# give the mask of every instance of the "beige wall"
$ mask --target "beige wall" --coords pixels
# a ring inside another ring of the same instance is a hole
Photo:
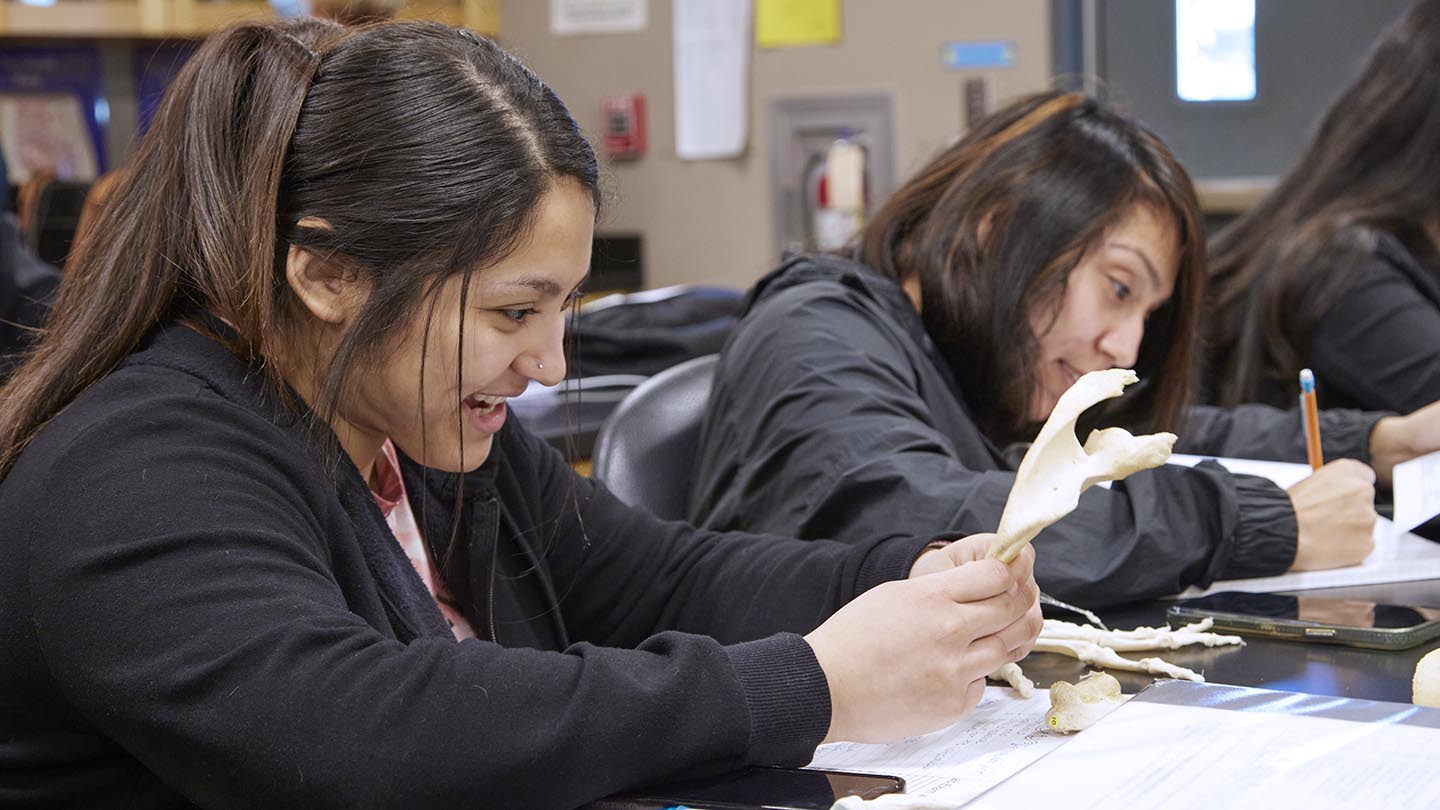
[[[1010,40],[1018,46],[1016,65],[991,72],[993,97],[999,101],[1048,86],[1050,67],[1049,0],[844,0],[843,35],[839,45],[753,51],[748,151],[737,160],[681,161],[675,156],[670,1],[649,0],[650,27],[639,33],[564,37],[550,35],[548,0],[504,0],[500,39],[554,87],[594,142],[600,131],[600,101],[608,95],[642,91],[647,103],[649,150],[639,161],[605,166],[606,179],[615,199],[604,216],[600,230],[641,232],[644,236],[648,286],[703,282],[745,287],[770,268],[775,260],[767,111],[771,98],[879,91],[894,93],[898,175],[907,176],[960,131],[962,83],[971,74],[943,69],[939,59],[943,42],[962,40]]]

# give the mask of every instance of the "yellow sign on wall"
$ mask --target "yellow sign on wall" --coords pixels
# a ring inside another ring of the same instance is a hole
[[[841,32],[840,0],[756,0],[756,39],[759,47],[769,48],[829,44],[839,42]]]

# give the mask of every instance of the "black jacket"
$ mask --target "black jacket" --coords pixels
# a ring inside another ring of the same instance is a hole
[[[1422,263],[1394,236],[1384,232],[1372,232],[1373,250],[1347,289],[1317,321],[1307,345],[1306,358],[1317,379],[1317,393],[1323,407],[1347,407],[1392,410],[1406,414],[1440,399],[1440,268]],[[1294,390],[1265,391],[1262,401],[1288,401]]]
[[[1013,481],[1013,467],[980,431],[953,375],[900,286],[862,265],[836,257],[800,257],[761,280],[721,356],[701,441],[690,515],[699,526],[856,540],[877,532],[994,531]],[[1037,537],[1036,577],[1041,587],[1056,598],[1096,607],[1178,592],[1190,584],[1208,585],[1214,579],[1278,574],[1289,568],[1295,553],[1296,525],[1288,495],[1265,479],[1229,474],[1211,462],[1196,469],[1167,466],[1082,495],[1078,509]],[[1256,405],[1236,411],[1195,408],[1176,451],[1258,458],[1304,458],[1298,417]],[[1332,412],[1323,421],[1327,457],[1363,457],[1375,416]]]
[[[864,588],[906,574],[924,539],[851,545],[702,532],[625,507],[600,486],[575,475],[557,454],[511,422],[498,435],[487,463],[464,478],[458,549],[447,570],[476,629],[500,641],[456,641],[386,526],[356,468],[343,458],[331,479],[304,427],[278,407],[259,374],[197,331],[173,325],[70,405],[42,431],[0,487],[0,805],[164,807],[569,807],[639,783],[710,774],[750,764],[804,763],[828,729],[830,705],[824,675],[800,632],[807,631]],[[431,542],[449,537],[459,476],[424,472],[402,459],[413,508]]]

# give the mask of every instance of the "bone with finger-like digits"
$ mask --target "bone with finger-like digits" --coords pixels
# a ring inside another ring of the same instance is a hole
[[[1213,625],[1213,618],[1206,619],[1174,629],[1166,627],[1138,627],[1131,630],[1112,631],[1055,620],[1045,620],[1039,639],[1055,641],[1082,641],[1100,645],[1119,652],[1146,650],[1173,649],[1189,646],[1244,646],[1244,641],[1238,636],[1208,632]]]
[[[1065,654],[1076,658],[1083,663],[1103,668],[1138,672],[1198,682],[1204,682],[1203,676],[1189,669],[1175,665],[1155,657],[1148,657],[1137,660],[1127,659],[1114,650],[1092,642],[1060,639],[1047,639],[1041,636],[1032,649],[1036,652],[1049,652]]]
[[[1139,380],[1132,369],[1111,369],[1084,374],[1061,397],[1020,464],[988,556],[1009,563],[1031,538],[1076,508],[1081,492],[1096,483],[1122,479],[1135,472],[1157,466],[1169,458],[1176,436],[1170,432],[1136,436],[1119,427],[1093,431],[1082,448],[1075,433],[1075,423],[1084,411],[1101,401],[1122,395],[1124,387]]]
[[[1176,629],[1161,627],[1140,627],[1127,631],[1106,631],[1056,620],[1047,620],[1033,649],[1038,652],[1053,652],[1072,656],[1084,663],[1115,669],[1141,672],[1200,682],[1204,681],[1203,675],[1154,657],[1133,660],[1122,657],[1120,651],[1132,652],[1141,650],[1174,649],[1187,646],[1244,646],[1244,640],[1237,636],[1212,633],[1213,619],[1208,618]]]
[[[1241,637],[1208,632],[1213,625],[1213,619],[1206,619],[1175,629],[1163,627],[1138,627],[1132,630],[1111,631],[1055,620],[1046,620],[1033,648],[1033,652],[1049,652],[1071,656],[1086,664],[1113,669],[1139,672],[1199,682],[1205,681],[1201,674],[1155,657],[1148,657],[1135,660],[1123,657],[1119,653],[1146,650],[1176,649],[1189,646],[1219,647],[1224,646],[1244,646]],[[1025,698],[1033,694],[1033,684],[1017,664],[1007,664],[991,674],[990,678],[1007,682]]]

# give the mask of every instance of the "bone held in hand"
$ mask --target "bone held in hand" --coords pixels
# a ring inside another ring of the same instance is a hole
[[[988,556],[1008,563],[1042,530],[1075,509],[1083,491],[1097,482],[1119,480],[1135,472],[1158,466],[1168,459],[1177,436],[1167,433],[1135,436],[1120,427],[1093,431],[1082,448],[1075,433],[1075,423],[1084,411],[1103,400],[1120,396],[1126,385],[1139,381],[1134,371],[1127,369],[1110,369],[1083,374],[1059,399],[1037,437],[1022,460]]]

